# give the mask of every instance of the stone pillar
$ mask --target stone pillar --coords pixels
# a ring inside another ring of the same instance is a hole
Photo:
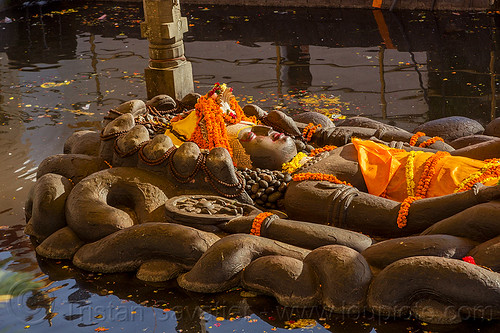
[[[188,26],[186,17],[181,17],[179,0],[143,0],[145,21],[141,23],[141,34],[143,38],[148,38],[149,42],[149,64],[145,71],[145,75],[147,91],[147,96],[149,99],[160,94],[166,94],[177,99],[181,99],[187,94],[194,91],[191,63],[187,61],[184,55],[183,34],[188,31]]]

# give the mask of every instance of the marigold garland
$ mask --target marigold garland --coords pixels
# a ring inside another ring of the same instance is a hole
[[[313,123],[308,123],[308,125],[304,128],[302,132],[302,136],[305,138],[306,137],[308,132],[314,125]]]
[[[434,143],[438,141],[444,142],[444,139],[436,136],[436,137],[431,138],[423,142],[419,145],[419,147],[424,148],[428,147]]]
[[[282,172],[287,173],[292,173],[294,172],[302,166],[299,162],[304,158],[308,156],[300,151],[293,159],[288,162],[283,163],[282,166]]]
[[[291,173],[293,173],[303,165],[300,163],[304,158],[309,157],[313,157],[324,152],[329,151],[330,151],[337,148],[337,146],[329,145],[328,145],[321,148],[317,148],[312,150],[308,156],[304,153],[300,152],[291,160],[282,164],[282,172]]]
[[[441,159],[451,155],[447,152],[439,151],[428,158],[424,164],[424,168],[417,187],[415,192],[415,196],[425,198],[427,195],[428,190],[430,186],[431,180],[436,172],[436,165]]]
[[[234,124],[238,123],[242,121],[248,121],[254,123],[256,123],[256,117],[254,116],[250,117],[250,118],[245,115],[244,112],[236,100],[234,96],[232,96],[229,103],[230,105],[231,110],[235,111],[236,116],[232,116],[229,114],[224,113],[223,115],[226,122],[230,124]]]
[[[297,181],[312,180],[326,181],[337,184],[342,184],[350,186],[353,186],[349,183],[344,181],[339,180],[336,176],[330,174],[316,173],[312,173],[309,172],[305,173],[299,173],[293,176],[293,181]]]
[[[444,142],[444,139],[440,137],[436,136],[436,137],[431,138],[419,144],[419,147],[423,148],[427,147],[431,145],[437,141],[441,141]],[[419,138],[426,135],[424,132],[416,132],[411,138],[409,142],[410,146],[415,146]]]
[[[407,223],[407,218],[409,211],[410,205],[415,201],[426,197],[432,179],[436,172],[436,166],[439,161],[443,158],[451,154],[441,151],[432,155],[428,158],[424,164],[424,168],[414,195],[415,196],[409,196],[401,203],[400,208],[398,212],[397,223],[398,227],[401,228],[405,227]]]
[[[405,167],[405,174],[406,178],[407,192],[408,196],[414,196],[415,185],[414,178],[414,160],[416,156],[424,152],[420,151],[411,151],[408,156],[408,158]]]
[[[311,141],[313,135],[316,131],[319,128],[323,126],[320,124],[314,125],[313,123],[309,123],[304,129],[302,133],[302,135],[305,139],[307,142]]]
[[[329,145],[327,145],[321,148],[318,148],[314,149],[310,152],[309,157],[314,157],[314,156],[324,152],[333,150],[337,148],[337,146]]]
[[[485,160],[486,164],[482,168],[465,179],[458,185],[454,192],[462,192],[471,189],[474,184],[479,183],[485,183],[491,180],[496,179],[500,179],[500,159],[488,159],[490,160]]]
[[[496,175],[498,176],[493,176],[482,179],[481,179],[480,183],[484,183],[483,184],[488,182],[492,180],[498,180],[498,181],[496,185],[500,185],[500,175]]]
[[[397,222],[398,228],[404,228],[407,224],[407,218],[411,204],[415,201],[421,199],[421,197],[411,196],[412,197],[408,197],[401,203],[400,208],[398,213]]]
[[[201,149],[212,149],[215,147],[222,147],[229,148],[227,133],[224,120],[220,111],[220,107],[213,98],[205,96],[201,96],[195,106],[195,110],[198,120],[196,128],[190,139],[192,141],[196,143]],[[207,132],[207,138],[203,137],[201,126],[201,121],[204,121],[206,128],[210,130]]]
[[[210,150],[216,147],[223,147],[227,149],[232,157],[232,150],[229,144],[229,140],[227,134],[226,122],[233,124],[242,121],[249,121],[255,123],[255,119],[248,118],[244,115],[243,111],[233,96],[231,98],[230,103],[231,107],[235,112],[235,116],[232,117],[222,111],[217,101],[210,97],[206,96],[201,96],[195,106],[195,110],[198,120],[198,122],[195,130],[189,139],[189,141],[195,142],[201,149],[206,149]],[[200,122],[205,121],[205,127],[207,131],[205,138],[202,132],[202,127]]]
[[[261,234],[261,228],[262,224],[266,218],[274,214],[270,212],[265,212],[258,214],[253,220],[250,234],[258,236],[262,235]]]
[[[409,142],[410,146],[415,146],[417,142],[420,137],[425,136],[425,133],[421,132],[418,132],[414,134],[411,138]]]

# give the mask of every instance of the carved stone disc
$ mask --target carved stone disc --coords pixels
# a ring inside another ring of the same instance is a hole
[[[166,201],[165,205],[166,209],[166,217],[169,222],[192,225],[195,224],[216,225],[230,220],[236,217],[254,215],[258,215],[261,211],[253,206],[220,196],[200,195],[180,195],[172,198]]]

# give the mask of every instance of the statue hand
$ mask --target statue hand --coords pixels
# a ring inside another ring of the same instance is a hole
[[[500,199],[500,185],[486,186],[480,183],[476,183],[471,190],[477,195],[481,203],[482,202],[486,202]]]

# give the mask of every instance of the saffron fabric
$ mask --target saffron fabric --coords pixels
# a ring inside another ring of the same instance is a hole
[[[358,152],[358,162],[370,195],[371,194],[379,196],[385,191],[386,198],[401,202],[408,197],[406,174],[406,164],[410,153],[403,150],[390,148],[382,144],[367,140],[363,140],[355,138],[352,141]],[[461,183],[471,175],[481,170],[488,163],[483,161],[457,156],[445,156],[439,160],[436,166],[436,171],[431,180],[430,186],[427,193],[427,197],[435,197],[454,193]],[[425,161],[435,153],[428,152],[424,152],[420,154],[416,154],[413,160],[414,165],[414,169],[413,179],[416,187],[423,172]],[[494,185],[498,183],[498,178],[490,179],[483,183],[486,185]]]
[[[191,111],[185,118],[175,122],[172,122],[172,130],[188,139],[192,136],[197,126],[198,122],[198,118],[195,111]],[[170,130],[170,129],[166,129],[165,135],[169,136],[176,147],[178,147],[184,142],[179,138]]]
[[[401,167],[401,162],[393,156],[394,151],[390,150],[387,146],[376,143],[372,141],[364,140],[353,138],[352,141],[358,152],[358,162],[364,178],[369,193],[374,195],[379,196],[386,190],[387,186],[396,172]]]

